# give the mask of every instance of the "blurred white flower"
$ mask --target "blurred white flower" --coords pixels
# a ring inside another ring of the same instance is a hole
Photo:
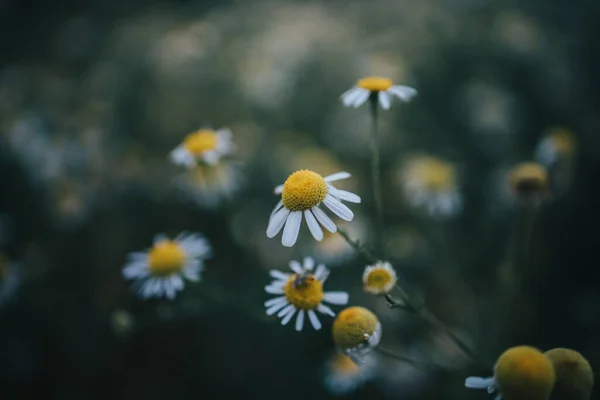
[[[215,131],[210,129],[200,129],[188,135],[181,144],[170,153],[170,158],[173,163],[191,168],[197,166],[199,162],[211,165],[217,164],[222,157],[231,154],[234,150],[234,145],[231,139],[232,135],[231,131],[227,128],[223,128]]]
[[[390,79],[379,77],[366,77],[357,81],[356,85],[341,95],[341,100],[345,106],[357,108],[364,104],[372,95],[377,97],[379,104],[382,108],[388,110],[391,106],[392,98],[395,96],[401,100],[407,102],[411,100],[417,93],[416,89],[406,86],[398,85],[394,85]]]

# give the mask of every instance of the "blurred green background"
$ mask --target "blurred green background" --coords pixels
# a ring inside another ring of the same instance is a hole
[[[509,345],[530,344],[545,350],[558,346],[578,349],[593,365],[600,365],[600,280],[595,253],[599,246],[600,88],[600,5],[597,1],[423,0],[218,1],[0,0],[0,250],[19,267],[20,289],[0,306],[0,398],[21,399],[40,393],[51,399],[191,399],[198,398],[333,399],[322,381],[332,352],[331,319],[322,317],[323,330],[297,332],[264,313],[269,269],[287,269],[287,261],[316,253],[315,244],[304,226],[298,243],[292,250],[265,236],[269,215],[277,200],[271,191],[292,172],[303,167],[325,174],[345,169],[354,175],[345,188],[361,195],[363,203],[353,207],[357,221],[341,225],[365,242],[372,238],[368,109],[344,109],[338,97],[364,75],[382,75],[419,90],[416,100],[381,113],[382,178],[386,235],[402,283],[469,343],[489,366]],[[326,289],[349,291],[351,304],[371,308],[383,323],[383,346],[400,354],[458,364],[454,369],[422,369],[380,356],[378,376],[346,397],[357,399],[490,399],[485,392],[464,389],[464,378],[470,375],[490,376],[491,370],[471,364],[455,346],[416,317],[388,308],[383,300],[362,293],[363,258],[349,257],[333,269]],[[569,184],[559,188],[538,210],[526,255],[537,274],[523,300],[498,282],[511,236],[519,227],[520,209],[506,199],[504,173],[516,162],[530,160],[546,131],[561,125],[574,132],[578,148]],[[200,283],[188,285],[175,301],[139,299],[120,274],[128,253],[149,247],[156,232],[175,235],[184,230],[204,233],[215,250]],[[240,167],[240,183],[233,197],[206,208],[175,183],[183,171],[167,157],[188,133],[205,125],[230,127],[238,150],[233,159]],[[454,217],[434,218],[410,206],[403,196],[398,175],[406,158],[423,152],[454,163],[464,207]]]

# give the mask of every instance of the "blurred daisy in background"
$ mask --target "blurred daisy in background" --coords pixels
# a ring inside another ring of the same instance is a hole
[[[389,293],[394,287],[397,281],[397,275],[395,270],[389,262],[384,262],[380,261],[375,264],[366,267],[363,274],[363,285],[365,292],[377,295],[383,295]]]
[[[356,362],[360,364],[366,359],[367,354],[380,343],[382,332],[382,327],[380,322],[376,315],[371,311],[363,307],[354,306],[346,308],[340,312],[334,321],[332,328],[332,334],[334,342],[339,349],[349,356]]]
[[[377,359],[372,355],[368,356],[360,366],[355,363],[352,358],[337,350],[326,362],[327,373],[324,379],[324,383],[327,389],[333,394],[338,395],[342,395],[350,393],[357,389],[376,375],[377,371]]]
[[[170,299],[175,298],[177,292],[184,289],[184,278],[193,281],[198,281],[204,268],[204,262],[211,254],[211,248],[208,242],[202,235],[184,232],[171,241],[164,235],[160,234],[155,237],[153,247],[147,251],[131,253],[123,270],[123,276],[129,280],[134,280],[134,285],[142,298],[160,297],[165,296]]]
[[[20,281],[20,277],[19,268],[17,264],[9,261],[9,260],[4,254],[0,253],[0,306],[8,302],[17,291]]]
[[[459,212],[462,206],[462,200],[458,188],[455,165],[435,157],[429,156],[415,156],[408,160],[399,171],[400,179],[405,196],[408,202],[414,207],[424,207],[430,215],[435,216],[439,215],[444,216],[449,216]]]
[[[377,97],[379,104],[382,108],[387,110],[391,107],[391,103],[394,96],[405,102],[410,101],[417,93],[416,89],[406,86],[398,85],[394,85],[390,79],[381,77],[376,77],[372,76],[363,78],[358,80],[355,86],[342,94],[341,99],[345,106],[357,108],[364,104],[372,95]]]
[[[529,204],[538,205],[550,196],[550,187],[547,169],[541,164],[534,162],[523,162],[517,164],[508,171],[507,178],[507,186],[513,198],[522,204]]]
[[[319,264],[314,271],[315,261],[310,257],[305,257],[302,264],[294,260],[288,263],[294,274],[284,273],[277,270],[271,270],[270,275],[275,279],[269,286],[264,287],[267,293],[281,296],[268,300],[265,304],[267,315],[272,315],[276,313],[281,320],[281,324],[286,325],[296,314],[295,330],[301,331],[304,325],[305,315],[307,315],[314,329],[319,330],[322,326],[315,311],[334,317],[335,315],[331,308],[322,303],[325,302],[336,305],[344,305],[348,303],[349,295],[345,292],[323,292],[323,285],[328,276],[329,272],[323,264]]]
[[[201,207],[212,209],[216,208],[223,201],[230,199],[235,192],[239,189],[242,181],[239,165],[228,162],[226,163],[219,163],[213,166],[201,165],[189,169],[175,179],[175,183],[180,190]]]
[[[281,194],[282,198],[276,206],[271,214],[266,234],[268,238],[274,238],[283,228],[282,244],[287,247],[293,246],[296,242],[303,216],[313,237],[319,241],[323,239],[323,232],[320,225],[330,232],[335,233],[337,228],[333,221],[318,207],[323,202],[331,211],[345,221],[351,221],[354,217],[354,213],[341,201],[346,201],[354,203],[360,203],[360,197],[353,193],[333,187],[330,183],[339,180],[349,178],[350,174],[346,172],[339,172],[324,178],[317,173],[307,170],[299,170],[290,175],[284,184],[275,188],[275,194]]]
[[[535,159],[544,165],[549,166],[559,161],[570,159],[574,154],[576,150],[576,140],[574,135],[568,128],[562,127],[556,127],[549,129],[537,146]]]
[[[192,168],[199,164],[216,165],[222,157],[231,154],[235,148],[232,139],[232,132],[227,128],[223,128],[218,130],[206,129],[201,129],[189,134],[179,146],[170,152],[170,159],[174,164]]]

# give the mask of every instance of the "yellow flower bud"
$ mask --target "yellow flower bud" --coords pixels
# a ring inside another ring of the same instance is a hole
[[[339,348],[348,353],[365,353],[378,344],[381,336],[381,325],[377,317],[372,312],[365,308],[361,307],[349,307],[340,312],[333,323],[332,333],[334,342]]]
[[[579,352],[565,348],[556,348],[546,352],[545,355],[549,358],[553,365],[556,373],[556,383],[552,393],[551,400],[586,400],[590,398],[594,383],[594,377],[592,369],[589,363]]]

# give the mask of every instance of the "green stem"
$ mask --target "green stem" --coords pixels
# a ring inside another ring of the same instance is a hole
[[[372,118],[372,131],[370,144],[372,161],[371,164],[371,178],[373,185],[373,197],[375,205],[376,237],[376,247],[382,259],[385,259],[385,246],[383,240],[383,213],[381,189],[379,139],[378,116],[378,93],[375,92],[371,94],[370,101],[370,107]]]
[[[381,354],[387,357],[392,358],[398,361],[407,363],[419,368],[438,369],[452,369],[458,367],[453,365],[444,365],[429,361],[420,360],[405,356],[399,355],[391,351],[380,346],[377,346],[375,349]]]
[[[338,228],[337,232],[340,234],[349,245],[362,255],[363,255],[368,262],[375,263],[378,261],[377,257],[360,244],[358,240],[353,240],[349,237],[348,233],[343,230]]]

